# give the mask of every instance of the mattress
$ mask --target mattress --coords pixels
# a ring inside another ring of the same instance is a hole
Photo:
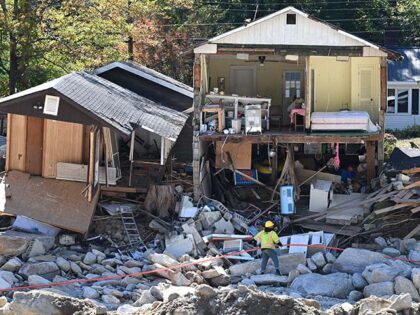
[[[311,130],[360,130],[367,131],[369,127],[370,118],[368,112],[356,111],[343,111],[339,112],[315,112],[311,114]]]

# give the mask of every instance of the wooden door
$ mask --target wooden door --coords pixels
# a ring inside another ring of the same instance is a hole
[[[8,122],[7,143],[6,170],[17,170],[25,172],[26,148],[26,141],[27,131],[26,133],[27,116],[20,115],[14,114],[8,114]]]
[[[230,89],[232,94],[237,94],[240,96],[256,97],[256,67],[240,66],[232,66],[230,70]]]
[[[27,136],[26,147],[26,155],[25,166],[26,172],[32,175],[42,175],[43,146],[43,129],[44,123],[42,118],[30,117],[29,115],[27,118],[27,131],[26,138]]]
[[[374,91],[373,68],[372,66],[360,66],[359,69],[359,102],[358,102],[360,110],[366,110],[370,109],[374,100],[374,94],[373,96]]]

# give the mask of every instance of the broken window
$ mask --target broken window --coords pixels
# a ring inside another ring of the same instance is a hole
[[[388,89],[387,106],[387,112],[390,113],[395,113],[395,89]]]

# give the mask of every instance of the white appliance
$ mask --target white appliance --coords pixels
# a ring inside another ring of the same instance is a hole
[[[262,131],[261,107],[261,105],[260,104],[258,105],[246,105],[245,108],[245,132],[246,134],[251,133],[261,133]]]

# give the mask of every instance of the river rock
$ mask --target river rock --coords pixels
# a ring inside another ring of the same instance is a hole
[[[28,281],[29,285],[44,285],[52,283],[48,280],[40,276],[36,275],[31,275],[28,277]]]
[[[195,295],[205,298],[211,298],[217,295],[217,293],[213,288],[208,285],[204,284],[202,284],[196,287]]]
[[[396,294],[402,294],[406,293],[410,294],[413,300],[417,302],[419,302],[420,301],[420,297],[418,292],[416,288],[413,283],[408,279],[404,277],[400,276],[395,277],[395,282],[394,289]]]
[[[56,260],[56,264],[57,264],[59,268],[65,272],[68,272],[70,269],[70,262],[69,262],[65,259],[64,258],[59,256]]]
[[[38,263],[27,263],[22,266],[19,271],[19,274],[24,275],[22,276],[28,277],[31,275],[38,275],[48,280],[53,280],[54,276],[58,275],[60,270],[56,263],[54,262],[40,262]]]
[[[311,259],[318,268],[322,268],[326,263],[325,257],[324,256],[322,252],[318,252],[313,255],[312,255]]]
[[[410,294],[406,293],[407,294],[394,295],[389,298],[389,300],[391,303],[391,305],[389,307],[390,309],[394,309],[395,311],[400,312],[410,308],[412,304],[412,297]]]
[[[305,295],[318,295],[331,297],[336,298],[347,298],[348,294],[354,289],[350,275],[343,273],[335,273],[326,275],[322,275],[314,273],[301,275],[295,279],[292,283],[290,287],[293,291],[297,291]]]
[[[336,261],[333,265],[333,272],[343,272],[352,274],[355,273],[362,273],[367,266],[372,264],[384,262],[385,260],[384,255],[380,253],[374,252],[369,250],[353,248],[347,248],[340,254]]]
[[[94,253],[90,252],[87,252],[83,260],[83,263],[88,265],[92,265],[97,262],[97,257]]]
[[[300,274],[305,274],[313,272],[307,267],[303,264],[299,264],[296,268],[298,270]]]
[[[17,257],[12,257],[14,258],[9,259],[0,269],[3,270],[12,272],[16,272],[23,264],[21,260]]]
[[[355,288],[359,290],[363,289],[364,287],[368,285],[368,283],[362,275],[361,273],[354,273],[352,277],[352,283]]]
[[[84,287],[83,288],[83,297],[86,298],[91,299],[95,299],[99,298],[100,294],[94,289],[90,287],[86,286]]]
[[[386,247],[388,248],[384,248],[382,251],[383,254],[389,257],[397,257],[401,255],[400,251],[397,249],[390,247]]]
[[[120,300],[116,297],[112,295],[102,295],[101,299],[102,299],[103,302],[107,304],[116,305],[120,304]]]
[[[388,281],[390,282],[383,282],[370,284],[364,288],[363,293],[365,297],[369,297],[373,295],[378,297],[385,296],[390,296],[394,294],[394,286],[393,282]]]
[[[414,284],[417,289],[420,289],[420,268],[413,268],[411,278]]]

